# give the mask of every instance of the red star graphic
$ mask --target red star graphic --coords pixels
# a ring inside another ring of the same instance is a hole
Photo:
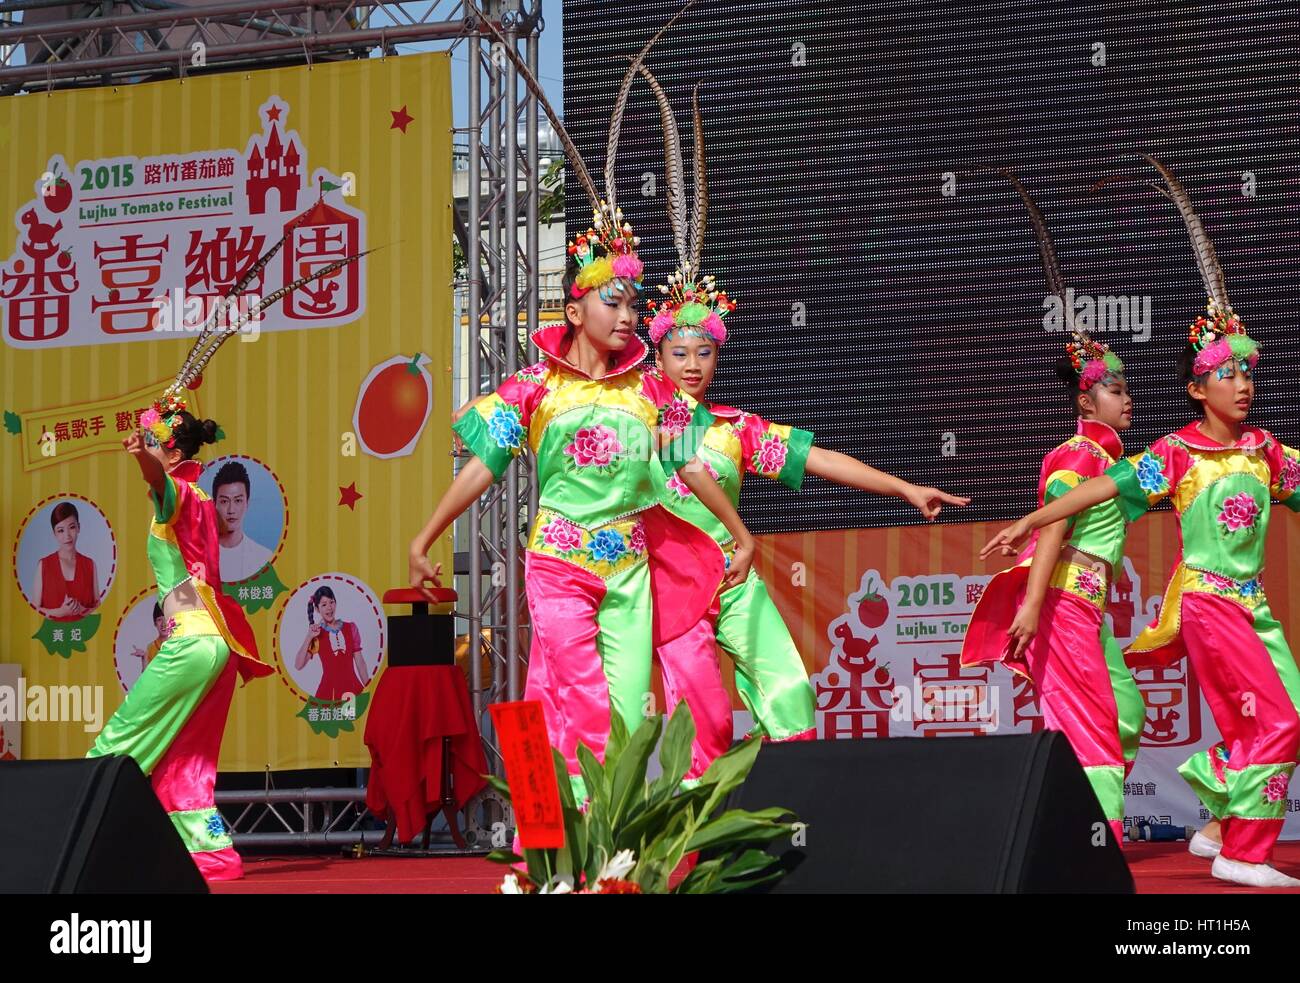
[[[407,106],[404,104],[399,110],[393,111],[389,110],[394,119],[389,129],[399,129],[404,135],[406,132],[406,126],[415,119],[407,113]]]
[[[281,109],[279,106],[274,106],[267,111],[266,114],[268,121],[278,121],[280,117]]]
[[[363,497],[362,493],[358,492],[353,481],[348,487],[339,486],[340,498],[338,505],[341,507],[345,505],[351,510],[355,512],[355,503]]]

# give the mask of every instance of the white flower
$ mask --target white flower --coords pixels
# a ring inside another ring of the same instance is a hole
[[[538,893],[543,894],[552,894],[556,895],[563,894],[568,894],[572,892],[572,882],[566,879],[560,879],[555,882],[542,887]]]
[[[622,880],[636,865],[635,855],[629,848],[620,851],[607,861],[595,879],[599,882],[607,879]]]
[[[510,873],[505,876],[500,886],[501,894],[519,895],[524,893],[520,887],[516,873]]]

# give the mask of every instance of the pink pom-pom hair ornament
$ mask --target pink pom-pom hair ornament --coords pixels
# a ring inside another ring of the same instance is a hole
[[[1071,331],[1074,340],[1066,344],[1066,352],[1075,371],[1079,376],[1079,390],[1086,391],[1109,377],[1122,377],[1124,370],[1123,362],[1103,343],[1097,342],[1075,323],[1072,309],[1066,301],[1067,295],[1052,241],[1042,212],[1026,188],[1011,171],[1004,169],[1001,173],[1012,183],[1026,207],[1039,247],[1049,291],[1059,301],[1067,329]]]
[[[657,346],[666,336],[703,338],[721,346],[729,335],[723,319],[736,308],[736,301],[719,289],[713,275],[701,275],[700,266],[708,213],[707,173],[704,132],[697,85],[693,91],[694,157],[694,198],[692,212],[688,220],[684,161],[678,124],[666,94],[651,71],[643,64],[639,71],[649,85],[659,106],[665,141],[665,175],[669,221],[679,259],[678,267],[665,283],[657,287],[663,298],[649,301],[650,313],[645,319],[652,343]]]
[[[1229,359],[1244,361],[1253,369],[1259,358],[1259,345],[1247,335],[1242,321],[1233,311],[1226,292],[1226,281],[1212,243],[1195,212],[1189,195],[1168,167],[1148,154],[1144,159],[1160,172],[1166,188],[1157,188],[1177,206],[1188,232],[1199,271],[1207,293],[1207,314],[1197,318],[1189,328],[1188,340],[1196,352],[1193,364],[1193,373],[1198,376],[1207,374]]]
[[[640,293],[644,265],[635,252],[640,241],[616,204],[615,167],[622,120],[631,86],[652,46],[696,1],[690,0],[651,38],[631,61],[623,79],[612,110],[607,142],[604,173],[605,195],[600,194],[583,158],[567,132],[562,120],[550,104],[536,78],[514,45],[471,0],[466,0],[466,10],[478,19],[480,27],[498,43],[495,48],[511,59],[525,84],[547,116],[560,140],[573,173],[590,200],[593,210],[592,226],[567,244],[567,251],[579,269],[570,293],[572,299],[579,299],[594,289],[605,299],[612,299],[626,290]]]

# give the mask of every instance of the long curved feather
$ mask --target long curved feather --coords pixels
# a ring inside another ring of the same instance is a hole
[[[650,50],[663,34],[677,22],[696,1],[687,0],[681,8],[643,47],[633,59],[622,81],[612,110],[607,143],[604,173],[606,197],[611,217],[616,214],[615,165],[621,130],[621,124],[631,86]]]
[[[539,83],[529,70],[527,63],[500,31],[475,5],[471,0],[465,0],[468,10],[474,14],[488,33],[514,63],[528,90],[537,100],[560,140],[575,175],[590,199],[593,210],[599,210],[601,198],[584,160],[568,133],[561,118],[548,101]]]
[[[289,225],[280,239],[249,266],[243,275],[222,297],[222,303],[216,304],[201,328],[191,349],[182,362],[180,374],[184,374],[189,369],[213,331],[221,311],[229,300],[242,294],[245,289],[279,251],[297,226],[306,219],[305,213]]]
[[[687,235],[684,166],[679,129],[670,103],[664,91],[651,71],[643,64],[639,70],[648,83],[659,106],[665,145],[665,184],[668,215],[680,264],[684,272],[688,271],[690,260]]]
[[[188,361],[164,392],[164,397],[181,391],[198,377],[216,352],[229,338],[239,333],[243,326],[263,311],[291,292],[314,280],[329,276],[375,250],[370,249],[333,262],[276,290],[263,298],[230,326],[209,335],[196,344],[192,352],[193,358]],[[222,308],[219,304],[210,318],[214,323]]]
[[[705,138],[701,111],[699,105],[699,85],[698,82],[693,91],[694,139],[694,173],[695,193],[692,222],[692,237],[691,267],[693,271],[698,272],[701,266],[708,211],[708,198]]]
[[[1025,187],[1011,171],[1004,169],[1000,172],[1012,183],[1026,206],[1039,247],[1050,293],[1064,297],[1064,287],[1053,245],[1041,211]]]
[[[1189,234],[1200,274],[1208,295],[1220,310],[1229,310],[1225,279],[1212,243],[1195,212],[1189,196],[1179,181],[1164,164],[1152,156],[1144,154],[1144,159],[1159,171],[1169,191],[1169,195],[1179,209]]]
[[[1086,338],[1086,332],[1080,331],[1074,321],[1073,312],[1066,303],[1065,286],[1049,231],[1041,211],[1027,189],[1009,169],[999,171],[1011,182],[1022,199],[1029,214],[1031,222],[1039,247],[1049,292],[1061,300],[1067,330],[1078,332]]]

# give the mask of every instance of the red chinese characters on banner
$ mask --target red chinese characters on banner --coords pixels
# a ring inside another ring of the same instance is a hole
[[[0,271],[0,299],[6,301],[6,330],[12,339],[24,342],[41,342],[56,339],[67,333],[70,326],[70,295],[78,289],[76,265],[69,250],[60,250],[55,238],[64,226],[60,219],[53,224],[42,222],[35,208],[28,208],[19,218],[28,230],[18,246],[26,258],[18,257]]]
[[[256,232],[254,228],[246,225],[239,228],[237,236],[232,234],[231,226],[221,226],[212,231],[192,230],[185,257],[185,291],[187,296],[207,298],[226,295],[256,261],[264,250],[266,236]],[[262,294],[264,271],[260,271],[244,289],[249,293]]]
[[[105,241],[95,240],[93,254],[99,267],[101,284],[107,289],[105,294],[92,294],[90,304],[92,313],[99,313],[99,330],[108,335],[150,331],[154,326],[156,286],[161,278],[169,240],[167,235],[156,241],[143,241],[143,234],[127,234]]]
[[[842,739],[885,738],[889,736],[891,708],[894,700],[894,682],[888,670],[882,666],[853,665],[842,657],[816,679],[817,708],[821,713],[823,728],[822,739]]]
[[[993,696],[988,667],[961,667],[959,651],[930,657],[925,661],[919,658],[913,660],[913,671],[920,705],[913,714],[912,727],[924,737],[953,736],[978,736],[997,730],[997,704]]]
[[[1202,740],[1200,693],[1189,661],[1185,658],[1170,667],[1133,669],[1133,677],[1142,695],[1146,711],[1146,717],[1141,738],[1143,747],[1175,747],[1200,744]]]
[[[286,283],[311,275],[324,267],[359,251],[359,224],[356,217],[331,207],[322,198],[303,216],[285,226],[293,230],[285,249],[283,277]],[[308,283],[283,299],[283,310],[287,317],[298,321],[353,315],[360,307],[359,264],[353,263],[338,272]]]
[[[1013,682],[1012,700],[1013,710],[1012,727],[1018,727],[1022,724],[1029,724],[1028,732],[1040,732],[1045,726],[1037,700],[1037,691],[1031,679],[1017,674],[1011,674]]]

